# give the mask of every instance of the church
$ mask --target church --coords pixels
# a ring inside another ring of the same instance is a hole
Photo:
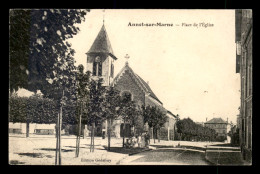
[[[86,69],[91,72],[92,76],[90,77],[95,80],[102,78],[104,86],[112,86],[119,91],[120,91],[120,95],[126,95],[130,96],[131,100],[136,102],[140,106],[148,106],[148,105],[157,107],[167,115],[168,119],[163,128],[160,135],[161,139],[172,140],[174,139],[174,132],[175,128],[176,116],[169,111],[163,107],[163,104],[155,94],[150,87],[148,83],[132,70],[127,61],[124,66],[119,73],[115,77],[114,70],[114,63],[118,58],[114,55],[112,47],[107,34],[104,23],[88,52],[86,53],[87,57],[87,65]],[[112,136],[119,138],[122,137],[123,123],[124,122],[120,119],[113,121],[113,125]],[[101,124],[96,126],[95,131],[97,136],[103,134],[101,133],[107,134],[107,123],[105,122]],[[157,137],[156,131],[148,128],[148,125],[143,123],[144,129],[149,130],[151,135]],[[129,123],[126,126],[126,136],[130,136],[131,131],[131,127]],[[140,114],[140,120],[143,120],[142,116]]]

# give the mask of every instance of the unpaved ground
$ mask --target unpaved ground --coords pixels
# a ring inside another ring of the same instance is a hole
[[[89,145],[90,143],[90,136],[85,139],[81,139],[80,144],[80,156],[77,158],[75,158],[75,152],[76,136],[70,135],[64,135],[61,142],[62,148],[62,165],[113,165],[120,164],[120,161],[127,158],[130,151],[122,151],[122,139],[112,138],[111,141],[111,147],[113,147],[109,153],[103,146],[107,146],[107,139],[103,139],[100,137],[95,137],[95,153],[90,153]],[[54,135],[37,135],[31,134],[29,138],[25,138],[25,134],[9,134],[9,164],[42,165],[55,165],[55,159],[56,139]],[[155,144],[151,139],[151,145],[161,145],[176,147],[179,143],[182,147],[183,145],[192,146],[205,147],[205,145],[211,145],[216,143],[203,142],[171,141],[165,141],[161,140],[159,144],[157,140]]]

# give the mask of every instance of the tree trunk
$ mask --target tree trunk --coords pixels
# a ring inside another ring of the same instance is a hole
[[[153,127],[151,127],[151,139],[153,139]]]
[[[60,109],[60,113],[59,117],[60,115],[59,120],[59,165],[61,165],[61,135],[62,121],[62,103]],[[64,90],[63,93],[64,95]]]
[[[160,143],[160,127],[157,132],[159,133],[157,133],[158,135],[158,143]]]
[[[29,134],[30,128],[29,130],[30,126],[30,122],[27,118],[26,123],[26,138],[30,137],[29,136]]]
[[[91,140],[91,145],[90,152],[94,152],[94,129],[95,123],[92,123],[92,127]]]
[[[85,139],[85,125],[83,125],[83,139]]]
[[[155,135],[153,135],[154,141],[155,144]],[[153,129],[154,134],[156,131],[156,129]]]
[[[58,139],[59,135],[59,112],[58,114],[57,123],[55,127],[56,129],[56,135],[55,133],[56,137],[56,146],[55,161],[55,165],[59,164],[58,163],[58,155],[59,149],[58,151],[59,147],[59,137]]]
[[[61,165],[61,135],[62,119],[62,108],[63,108],[62,104],[62,100],[61,98],[60,110],[59,112],[57,121],[58,125],[57,137],[55,138],[57,138],[56,147],[56,154],[55,158],[56,156],[55,163],[57,165]],[[64,89],[62,92],[62,99],[64,95]]]
[[[92,141],[93,129],[92,130],[93,125],[92,124],[91,131],[91,139],[90,148],[90,152],[92,152]]]
[[[94,141],[94,137],[95,131],[94,133],[95,123],[91,123],[93,124],[93,129],[92,127],[93,131],[93,145],[92,150],[94,153],[94,145],[95,147]]]
[[[82,103],[81,101],[80,112],[79,118],[78,131],[77,141],[76,150],[76,157],[80,156],[79,155],[80,145],[81,129],[81,124],[82,110]]]
[[[123,147],[125,147],[125,119],[124,119],[123,132]]]
[[[108,134],[108,150],[110,150],[110,146],[111,134],[111,119],[109,119],[108,122],[108,128],[107,126]]]

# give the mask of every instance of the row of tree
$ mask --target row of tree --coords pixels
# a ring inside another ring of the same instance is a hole
[[[44,9],[40,10],[26,9],[18,9],[16,10],[10,10],[10,43],[10,68],[9,72],[10,82],[10,93],[12,93],[20,88],[24,88],[30,91],[36,92],[38,89],[43,93],[44,97],[53,100],[58,108],[57,118],[57,143],[55,164],[61,164],[61,140],[60,131],[61,129],[64,106],[72,101],[77,101],[77,95],[76,76],[75,72],[76,68],[74,64],[75,62],[74,55],[75,51],[71,48],[71,44],[66,41],[67,39],[71,38],[78,33],[79,28],[75,25],[85,21],[85,16],[89,10],[81,9],[75,9],[71,10],[67,9],[62,10],[58,9]]]
[[[176,136],[177,139],[181,140],[185,140],[189,141],[193,140],[198,141],[212,141],[216,139],[217,134],[214,130],[207,127],[203,127],[202,125],[197,124],[194,122],[189,118],[185,118],[181,120],[178,120],[176,124],[177,128],[177,132],[179,136]]]

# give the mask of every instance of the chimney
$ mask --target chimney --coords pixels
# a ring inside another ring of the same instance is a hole
[[[227,118],[227,124],[228,122],[228,116]]]
[[[149,81],[147,81],[148,86],[149,85]]]
[[[207,121],[207,116],[206,118],[206,123]]]

